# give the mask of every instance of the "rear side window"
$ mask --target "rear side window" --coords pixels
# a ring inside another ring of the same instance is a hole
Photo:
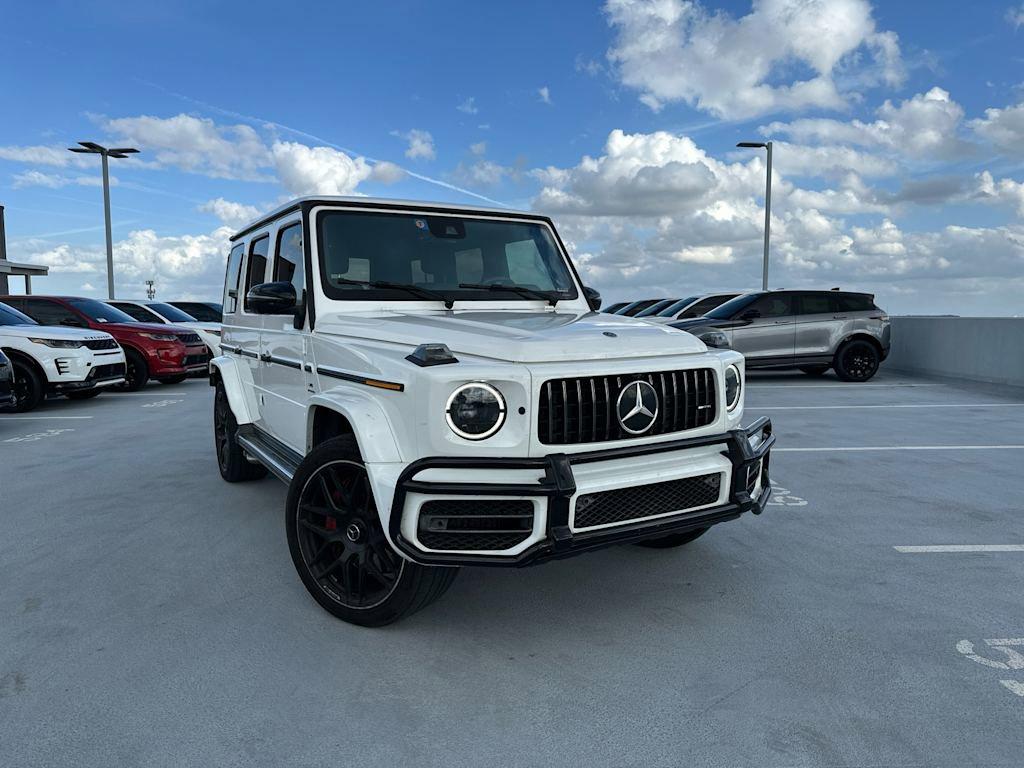
[[[23,311],[42,325],[62,325],[80,327],[86,327],[86,323],[79,318],[76,314],[60,304],[42,299],[28,299]]]
[[[826,314],[834,311],[832,303],[833,296],[828,293],[805,293],[798,295],[798,313],[806,315],[811,314]]]
[[[269,251],[269,236],[264,236],[251,243],[244,288],[246,296],[253,287],[265,281],[267,262]],[[243,305],[248,312],[249,307],[246,300]]]
[[[843,312],[850,312],[871,311],[875,309],[871,296],[864,294],[840,294],[833,295],[837,305],[836,311]]]
[[[304,285],[304,263],[302,229],[301,223],[297,223],[283,229],[278,233],[276,254],[274,264],[274,281],[290,282],[293,286],[298,300],[302,300]]]
[[[244,244],[238,244],[232,248],[228,259],[225,283],[225,292],[223,302],[226,313],[235,313],[237,306],[237,295],[241,264],[244,251]]]

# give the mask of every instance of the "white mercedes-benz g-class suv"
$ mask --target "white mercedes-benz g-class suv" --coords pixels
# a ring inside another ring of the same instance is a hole
[[[693,540],[714,524],[762,510],[769,496],[768,461],[774,440],[768,418],[743,427],[744,358],[732,350],[710,349],[686,332],[599,312],[600,297],[583,286],[550,219],[534,213],[358,198],[301,198],[272,212],[235,234],[227,265],[221,355],[211,360],[216,454],[221,475],[230,482],[261,477],[268,469],[290,485],[286,505],[287,541],[302,582],[322,607],[346,621],[369,626],[386,625],[440,597],[463,565],[521,566],[622,542],[669,548]]]

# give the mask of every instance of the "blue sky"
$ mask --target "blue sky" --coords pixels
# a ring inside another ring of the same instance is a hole
[[[1024,7],[1018,2],[946,3],[767,0],[755,3],[607,2],[318,4],[295,9],[263,3],[35,3],[7,7],[0,39],[6,119],[0,121],[0,202],[6,206],[10,258],[51,265],[51,274],[35,290],[100,295],[105,284],[99,162],[64,151],[77,140],[132,143],[143,151],[137,161],[113,161],[113,212],[119,294],[141,295],[145,278],[156,278],[159,296],[216,297],[230,228],[295,194],[334,192],[466,202],[483,199],[551,213],[567,237],[584,274],[609,300],[758,286],[764,168],[759,154],[735,151],[737,140],[773,138],[775,147],[772,286],[862,287],[892,311],[1022,314],[1024,303]]]

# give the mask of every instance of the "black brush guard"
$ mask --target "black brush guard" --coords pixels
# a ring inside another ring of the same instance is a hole
[[[390,538],[404,555],[421,564],[445,566],[473,565],[486,566],[523,566],[571,556],[601,547],[644,540],[705,527],[736,518],[747,511],[760,515],[770,496],[769,453],[775,441],[769,417],[762,417],[749,426],[721,434],[569,454],[555,453],[536,458],[429,457],[412,462],[398,477],[389,523]],[[572,465],[635,457],[724,444],[723,453],[732,463],[730,495],[727,503],[693,512],[681,512],[679,516],[620,525],[595,531],[573,533],[569,526],[570,501],[576,490]],[[409,492],[427,494],[543,497],[547,499],[548,518],[545,538],[515,556],[455,554],[423,552],[401,536],[401,516]],[[544,478],[538,483],[466,483],[421,481],[413,479],[420,472],[434,468],[544,470]],[[748,490],[748,474],[760,461],[761,465],[761,492],[756,500]],[[761,441],[755,449],[751,446],[749,437],[761,434]]]

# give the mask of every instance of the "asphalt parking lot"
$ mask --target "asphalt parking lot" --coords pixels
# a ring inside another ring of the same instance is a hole
[[[666,551],[625,546],[524,570],[465,569],[443,600],[400,624],[376,631],[346,625],[323,612],[302,588],[288,556],[283,529],[284,486],[273,478],[232,486],[219,479],[212,452],[210,388],[201,380],[76,403],[56,400],[25,416],[0,415],[0,764],[7,766],[347,765],[850,766],[1014,766],[1024,762],[1024,521],[1024,393],[907,378],[884,372],[866,386],[788,374],[753,376],[747,398],[748,417],[770,414],[779,440],[772,465],[777,494],[767,513],[720,526],[686,548]]]

